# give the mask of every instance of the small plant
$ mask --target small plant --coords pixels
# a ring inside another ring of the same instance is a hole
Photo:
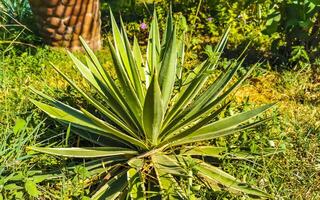
[[[264,106],[248,111],[220,119],[221,115],[230,102],[226,102],[226,98],[248,77],[253,68],[247,71],[245,75],[234,82],[233,78],[245,59],[239,59],[228,67],[214,82],[208,81],[219,62],[219,58],[226,43],[229,30],[227,30],[211,57],[198,66],[191,72],[181,76],[177,74],[183,53],[180,40],[176,35],[176,29],[171,14],[168,14],[166,28],[161,42],[156,13],[151,24],[146,57],[142,56],[138,41],[134,39],[132,48],[122,22],[120,30],[111,12],[111,19],[114,43],[109,39],[109,44],[116,74],[116,80],[104,69],[86,43],[82,40],[87,55],[85,64],[70,53],[69,54],[76,67],[99,95],[98,97],[87,94],[57,68],[53,66],[84,98],[94,106],[97,112],[91,113],[83,107],[79,110],[61,102],[33,89],[38,94],[46,100],[48,104],[37,101],[31,100],[36,106],[66,126],[70,124],[72,132],[90,142],[90,146],[65,148],[29,147],[30,150],[65,157],[91,159],[86,166],[92,178],[98,181],[96,189],[93,193],[92,199],[148,199],[154,196],[170,199],[195,199],[194,190],[201,184],[216,190],[224,189],[235,192],[262,197],[270,197],[264,191],[251,187],[203,159],[209,157],[220,158],[228,155],[227,148],[211,145],[209,141],[219,137],[230,135],[236,132],[251,128],[266,121],[262,120],[247,124],[243,123],[269,109],[273,104]],[[244,154],[232,155],[231,159],[242,159]],[[183,77],[183,84],[176,84],[176,77]],[[88,180],[85,187],[93,184]]]
[[[294,46],[292,47],[291,58],[290,57],[289,62],[297,64],[295,65],[301,68],[304,68],[304,66],[308,66],[310,63],[310,61],[308,53],[306,51],[304,46]]]
[[[31,121],[32,116],[29,116],[26,121],[22,119],[17,119],[14,128],[9,128],[1,129],[0,140],[1,141],[0,148],[0,199],[25,199],[29,196],[36,197],[41,194],[38,190],[36,184],[42,182],[49,176],[45,175],[39,175],[39,171],[26,170],[22,167],[30,157],[29,155],[25,155],[25,150],[23,147],[27,145],[33,145],[39,136],[42,132],[41,128],[43,127],[44,121],[40,122],[37,126],[33,128],[29,128]]]

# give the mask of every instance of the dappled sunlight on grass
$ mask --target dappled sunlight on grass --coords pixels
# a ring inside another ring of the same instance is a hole
[[[288,71],[280,73],[271,71],[259,77],[252,78],[242,87],[237,91],[235,99],[239,103],[246,101],[253,105],[257,105],[274,102],[277,102],[276,108],[279,114],[277,123],[273,123],[270,130],[260,133],[268,135],[271,140],[280,136],[285,145],[286,151],[284,156],[273,156],[270,160],[266,159],[266,161],[262,167],[262,173],[257,175],[263,177],[267,177],[269,185],[279,197],[294,199],[315,199],[319,198],[320,172],[318,167],[320,162],[320,108],[319,104],[320,94],[320,87],[318,83],[315,83],[318,77],[310,71],[301,73],[301,72]]]

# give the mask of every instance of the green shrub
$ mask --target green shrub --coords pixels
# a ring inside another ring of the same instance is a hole
[[[320,2],[316,0],[307,0],[303,1],[295,0],[288,1],[275,1],[275,3],[270,10],[268,15],[268,19],[265,32],[269,34],[276,32],[281,32],[285,34],[287,39],[288,46],[306,44],[312,35],[310,34],[317,34],[311,29],[316,29],[316,23],[320,23],[316,19],[320,10]]]
[[[220,158],[229,154],[226,148],[212,145],[208,145],[207,141],[243,130],[253,128],[266,120],[252,121],[248,124],[243,123],[272,107],[273,103],[248,111],[220,119],[220,116],[229,103],[224,101],[246,78],[251,73],[251,68],[244,76],[233,82],[233,78],[245,59],[239,59],[228,67],[227,71],[219,76],[215,81],[210,83],[208,79],[219,62],[219,58],[226,43],[229,30],[224,35],[214,51],[214,55],[195,68],[193,72],[177,76],[183,55],[183,43],[180,38],[176,36],[176,30],[171,14],[167,19],[167,24],[161,42],[156,13],[151,26],[145,62],[136,39],[131,47],[123,24],[120,31],[111,13],[114,44],[109,40],[109,44],[117,76],[116,80],[102,67],[93,53],[83,41],[84,48],[87,52],[86,65],[70,53],[70,57],[83,76],[97,92],[100,97],[87,94],[70,79],[55,68],[83,97],[95,107],[96,112],[91,113],[83,108],[79,110],[50,97],[38,91],[33,91],[45,99],[48,104],[33,100],[34,104],[50,116],[66,126],[71,125],[72,132],[90,142],[86,147],[57,148],[39,147],[29,147],[30,150],[66,157],[93,159],[86,167],[91,177],[96,177],[100,180],[92,198],[97,199],[124,197],[135,199],[139,198],[144,199],[156,196],[185,199],[196,198],[193,193],[198,184],[205,183],[215,190],[225,189],[262,197],[270,197],[267,193],[249,186],[223,171],[219,168],[201,159],[207,157]],[[242,159],[254,156],[244,152],[230,156],[234,159]],[[183,79],[182,87],[176,87],[176,76]],[[271,149],[269,153],[275,153]]]
[[[277,33],[281,35],[280,39],[274,41],[274,54],[281,54],[277,57],[281,57],[280,55],[283,55],[285,60],[289,60],[289,64],[290,63],[294,54],[296,54],[297,47],[300,46],[309,54],[308,57],[315,57],[319,54],[317,52],[319,48],[319,28],[320,22],[319,17],[320,5],[320,1],[314,0],[292,0],[286,1],[278,0],[273,3],[270,7],[270,9],[266,23],[266,27],[263,32],[270,35]]]

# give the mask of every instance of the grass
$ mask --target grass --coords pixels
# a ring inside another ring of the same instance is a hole
[[[76,106],[89,107],[78,94],[51,68],[49,63],[52,62],[84,88],[90,92],[90,88],[72,68],[71,61],[63,50],[53,50],[46,48],[30,48],[26,45],[16,44],[16,36],[5,30],[0,23],[1,37],[7,40],[0,42],[0,142],[0,200],[2,194],[5,199],[32,199],[30,192],[25,187],[26,180],[30,180],[30,172],[40,169],[46,171],[58,170],[62,174],[59,179],[47,180],[36,183],[37,190],[41,192],[46,199],[80,199],[88,194],[88,188],[83,187],[84,181],[88,179],[88,175],[84,168],[80,166],[67,170],[68,165],[72,164],[74,160],[59,159],[51,156],[26,153],[25,146],[41,142],[57,146],[71,145],[76,146],[79,142],[78,138],[72,136],[66,140],[67,128],[58,127],[54,121],[38,110],[28,100],[36,97],[30,92],[29,87],[33,87],[63,101]],[[240,109],[248,109],[255,106],[273,102],[277,102],[277,108],[271,113],[272,119],[267,126],[262,126],[254,132],[244,132],[233,137],[224,138],[215,142],[231,148],[236,145],[244,148],[249,147],[252,152],[263,147],[274,147],[285,149],[285,153],[250,161],[232,161],[224,160],[224,169],[240,179],[264,189],[272,194],[278,199],[299,199],[316,200],[320,198],[320,66],[307,67],[299,71],[282,71],[268,70],[272,68],[266,64],[263,68],[256,70],[254,74],[238,91],[234,97],[234,102],[228,111],[230,115]],[[200,188],[199,193],[205,199],[246,199],[239,197],[232,197],[226,192],[214,193]],[[35,36],[26,31],[24,26],[19,25],[18,32],[23,41],[34,41]],[[106,68],[111,65],[110,55],[106,49],[97,54]],[[23,174],[18,181],[5,182],[5,180],[12,175]],[[17,184],[9,190],[4,190],[2,185]],[[191,65],[199,60],[190,60]],[[0,8],[0,14],[4,12]],[[5,27],[9,29],[17,27]],[[49,131],[48,127],[54,131]]]
[[[64,101],[70,102],[72,104],[87,106],[83,103],[81,99],[53,69],[48,62],[53,62],[64,72],[75,79],[84,89],[88,86],[72,68],[71,62],[68,58],[66,52],[61,50],[51,50],[47,48],[40,48],[36,50],[32,49],[19,55],[14,51],[4,52],[0,60],[1,69],[0,74],[0,79],[1,83],[0,90],[0,140],[18,144],[14,145],[9,145],[0,146],[1,168],[7,169],[5,174],[0,174],[0,185],[2,185],[1,178],[6,178],[9,174],[23,173],[35,170],[54,171],[62,174],[61,178],[53,184],[49,181],[44,184],[38,184],[38,190],[48,199],[57,199],[61,197],[68,198],[72,196],[84,195],[84,190],[79,183],[82,179],[75,180],[77,176],[68,177],[70,173],[64,173],[67,166],[73,162],[62,159],[58,159],[44,155],[30,155],[25,161],[20,163],[18,168],[10,167],[20,157],[18,156],[7,158],[1,157],[2,153],[6,155],[13,155],[19,153],[22,157],[27,155],[25,147],[41,142],[48,145],[65,145],[65,134],[66,130],[62,128],[55,128],[56,124],[50,119],[40,122],[48,117],[34,108],[29,99],[36,97],[30,92],[30,87],[35,88]],[[25,181],[29,177],[25,177],[17,182],[20,189],[13,193],[8,193],[0,187],[0,194],[3,194],[5,199],[28,199],[31,195],[24,188]],[[28,119],[27,128],[29,130],[20,135],[13,133],[16,125],[22,119]],[[102,59],[106,65],[110,64],[108,55]],[[76,139],[70,137],[67,143],[73,145]],[[41,131],[47,134],[36,134],[39,130],[38,124],[41,124]],[[83,170],[73,172],[82,176]],[[47,127],[54,129],[54,131],[45,131]],[[76,96],[70,100],[69,96]],[[101,50],[100,54],[106,53]],[[1,159],[10,160],[5,162]]]
[[[319,167],[320,161],[320,118],[320,86],[318,82],[320,75],[313,70],[307,69],[307,70],[298,72],[290,71],[285,71],[281,73],[275,72],[267,72],[262,76],[250,80],[248,84],[238,91],[237,97],[237,101],[241,102],[249,96],[249,101],[261,104],[272,102],[278,102],[277,107],[277,111],[280,115],[273,122],[273,127],[265,132],[269,139],[277,144],[282,145],[286,148],[286,153],[282,156],[274,156],[270,159],[266,159],[263,166],[261,167],[262,173],[257,175],[264,179],[264,184],[269,184],[275,195],[284,199],[320,199],[319,183],[320,179]]]
[[[216,141],[221,145],[225,145],[231,148],[236,144],[242,147],[248,146],[252,152],[261,147],[278,147],[286,150],[284,154],[276,155],[249,162],[245,161],[224,161],[224,169],[241,179],[265,189],[271,193],[278,199],[320,199],[320,110],[320,95],[319,74],[310,68],[306,68],[302,71],[286,71],[278,72],[270,70],[259,69],[234,96],[234,102],[229,110],[230,114],[240,109],[247,109],[254,106],[277,101],[277,107],[272,114],[273,118],[268,126],[263,126],[254,132],[245,132],[230,138],[226,138]],[[43,141],[43,138],[50,138],[46,142],[57,145],[65,145],[65,129],[53,128],[57,126],[48,118],[42,126],[43,130],[49,126],[54,129],[54,133],[46,131],[41,140],[36,140],[37,125],[47,116],[40,112],[30,103],[29,98],[34,98],[34,94],[30,93],[29,87],[33,87],[57,98],[75,105],[87,106],[77,93],[71,89],[63,79],[49,66],[49,62],[53,62],[64,72],[69,75],[83,87],[90,91],[88,86],[72,68],[71,62],[64,51],[39,48],[35,50],[30,50],[17,56],[14,51],[10,51],[1,57],[0,113],[0,139],[13,131],[20,119],[28,119],[28,134],[22,135],[23,147],[11,146],[3,148],[14,153],[19,147],[21,156],[27,155],[24,146],[33,142]],[[66,175],[57,180],[37,184],[38,189],[48,198],[79,196],[85,196],[88,190],[79,187],[79,183],[85,176],[85,172],[81,168],[76,171],[78,179]],[[59,165],[66,166],[71,161],[40,155],[33,155],[31,159],[23,160],[16,169],[10,168],[9,172],[20,171],[27,171],[31,169],[51,169]],[[218,194],[200,190],[206,199],[218,198],[216,199],[231,198],[228,194],[223,192]],[[106,68],[111,64],[109,53],[105,50],[97,54]],[[71,138],[68,145],[77,145],[77,138]],[[24,199],[29,196],[28,191],[22,190]],[[12,141],[20,136],[14,135]],[[6,168],[11,165],[4,164]],[[61,172],[66,167],[61,167]]]

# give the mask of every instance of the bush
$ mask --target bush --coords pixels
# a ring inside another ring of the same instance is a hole
[[[269,197],[264,191],[251,187],[213,165],[200,159],[207,157],[220,158],[228,154],[229,149],[205,143],[219,137],[230,135],[236,132],[252,128],[266,121],[262,120],[252,122],[243,125],[243,123],[271,108],[273,104],[266,105],[261,107],[224,118],[220,117],[229,103],[224,101],[244,80],[250,74],[251,70],[234,82],[231,81],[243,62],[242,58],[234,62],[214,81],[209,84],[208,80],[218,63],[223,49],[226,44],[229,29],[224,35],[214,51],[213,56],[194,69],[195,73],[180,74],[179,70],[183,53],[183,43],[177,35],[171,14],[167,18],[167,24],[161,41],[156,13],[151,24],[145,65],[137,39],[131,49],[123,24],[120,31],[112,14],[111,15],[114,44],[109,41],[117,79],[113,79],[110,74],[103,68],[87,45],[82,41],[87,53],[86,66],[72,54],[69,55],[82,75],[99,94],[100,98],[87,94],[70,79],[56,68],[59,73],[88,101],[94,106],[98,113],[92,113],[84,109],[79,110],[52,98],[38,91],[34,91],[46,100],[49,104],[42,103],[38,101],[32,100],[35,105],[62,124],[71,127],[71,131],[89,142],[85,147],[58,148],[38,147],[29,147],[30,150],[66,157],[93,159],[93,164],[86,167],[90,176],[100,180],[98,186],[93,195],[92,199],[116,198],[121,196],[133,199],[142,198],[149,198],[156,195],[165,198],[179,198],[183,199],[196,198],[193,191],[194,183],[206,186],[205,182],[216,190],[224,189],[243,193],[254,196]],[[255,157],[245,152],[240,152],[232,155],[231,159],[243,159]],[[177,87],[176,76],[183,79],[183,87]],[[270,149],[263,153],[272,154],[277,151]]]

